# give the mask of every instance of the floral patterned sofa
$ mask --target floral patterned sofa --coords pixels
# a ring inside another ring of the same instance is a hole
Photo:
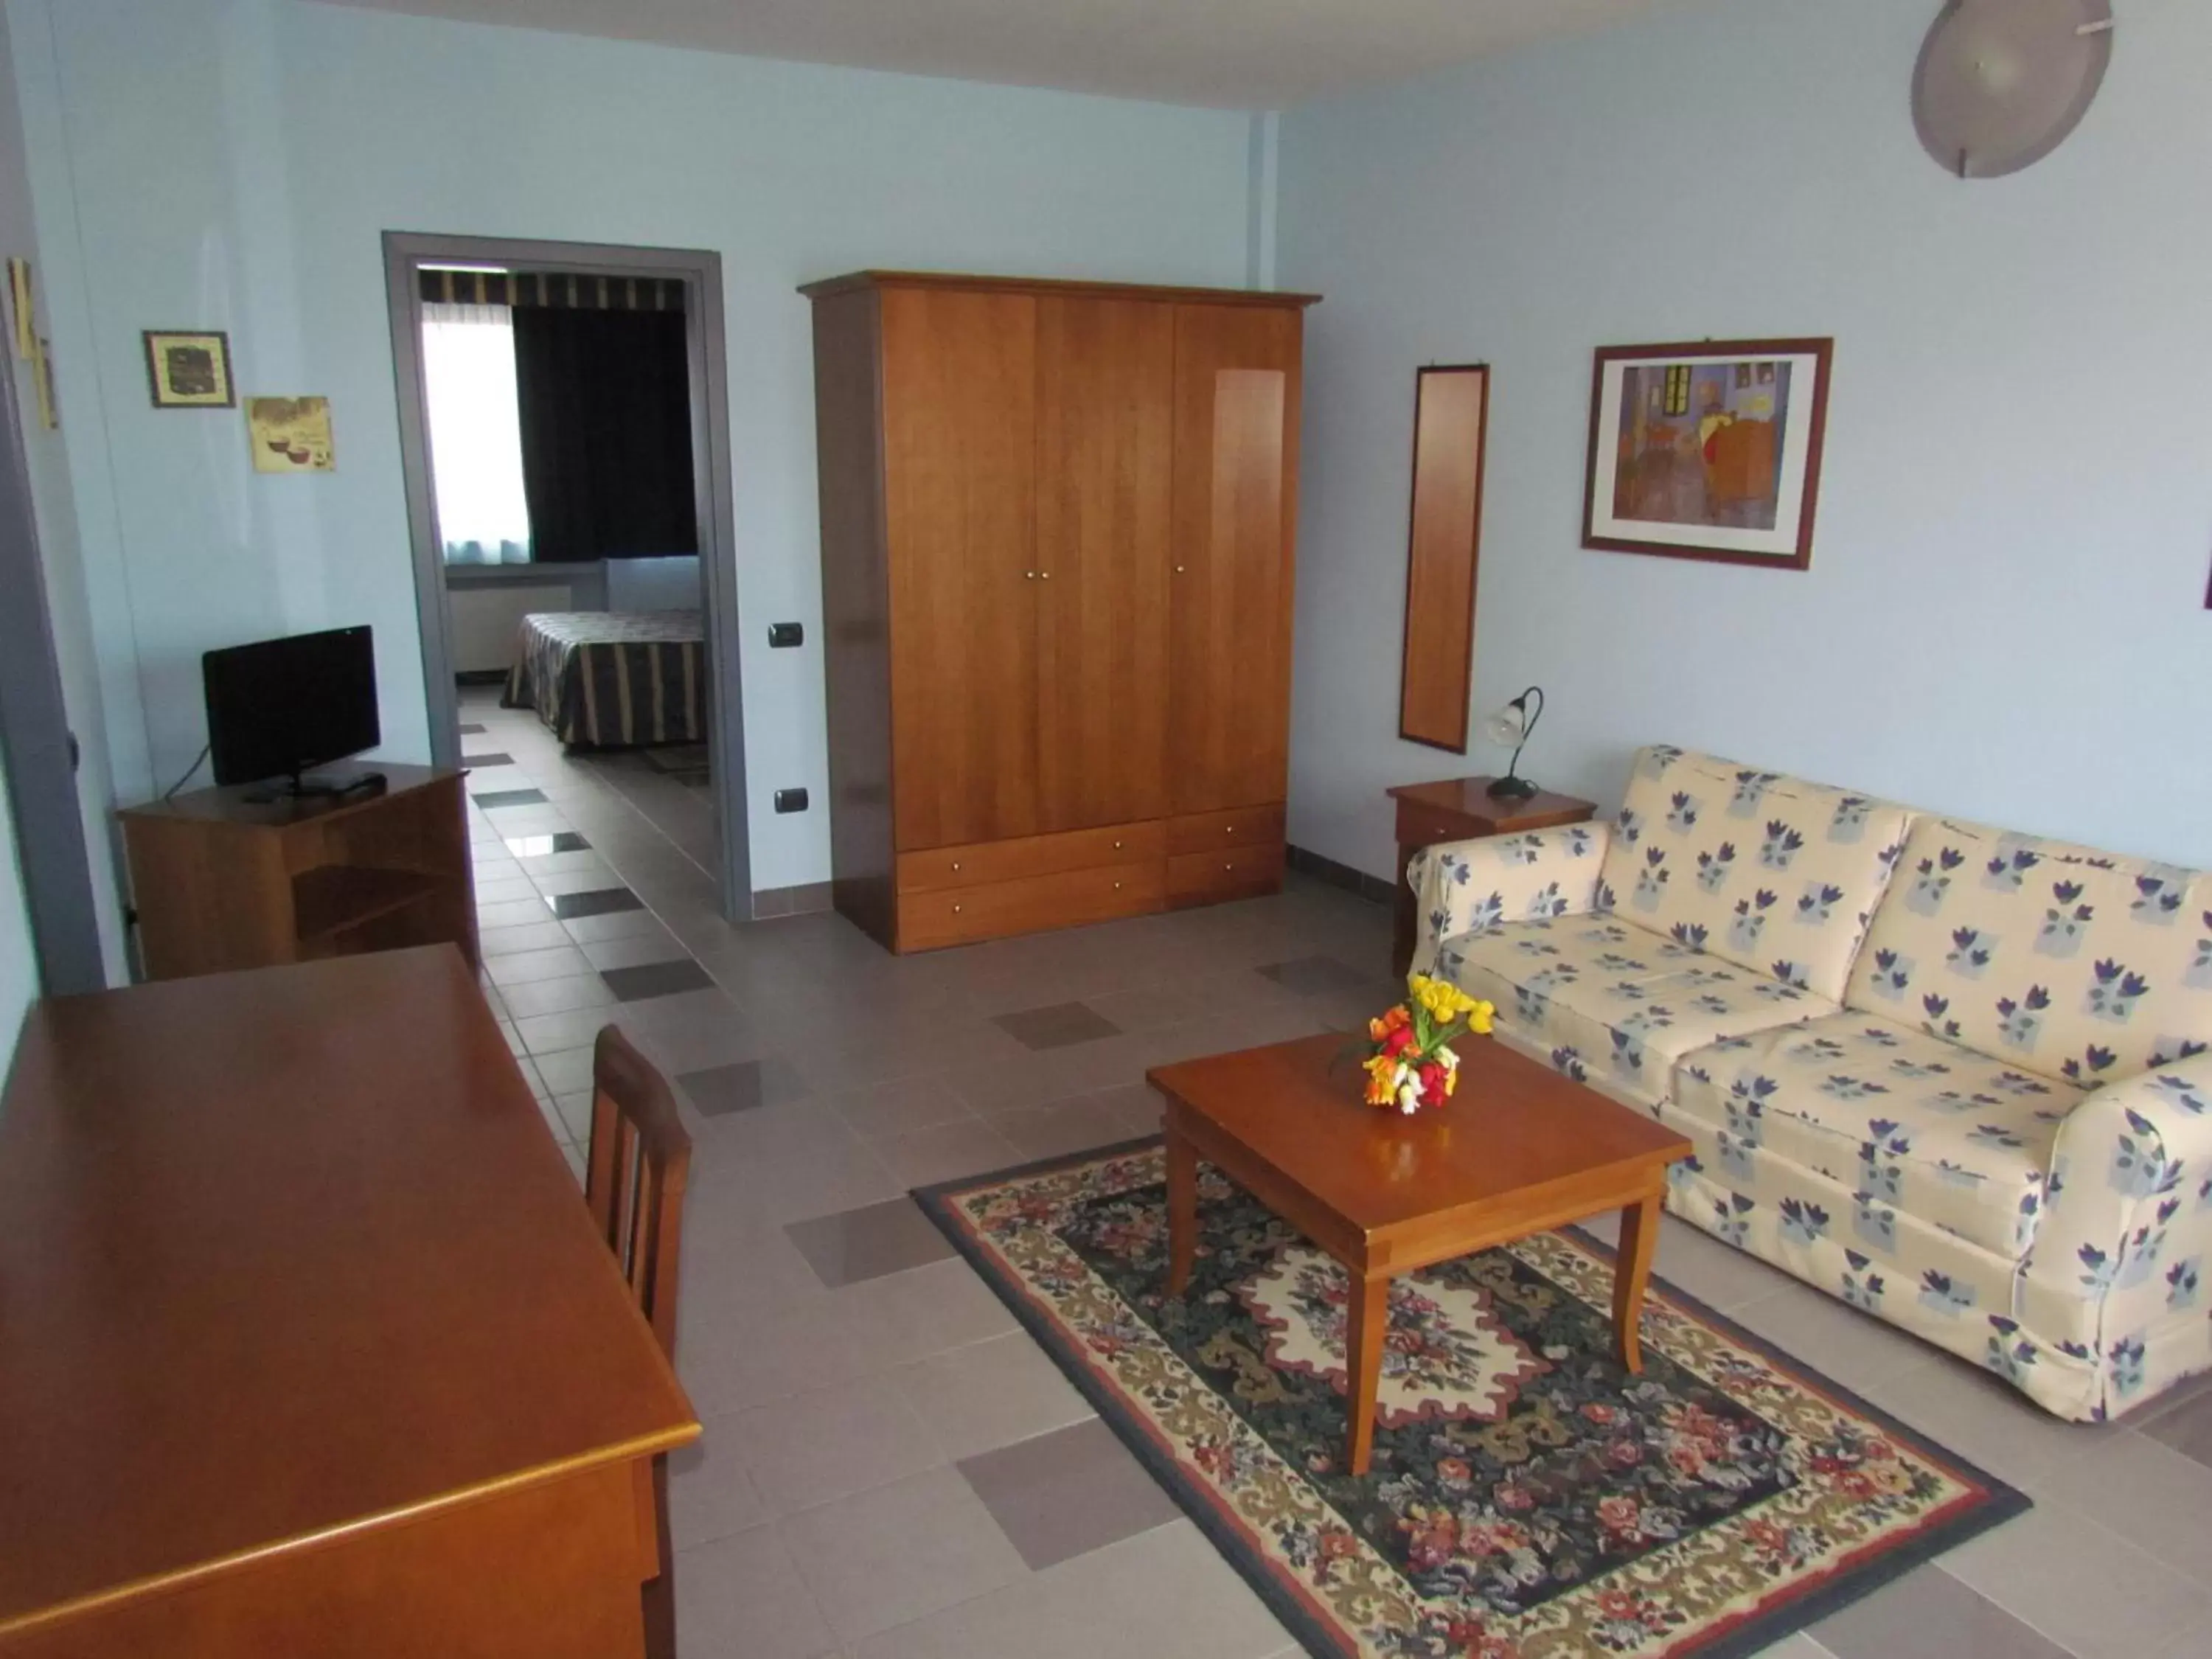
[[[2212,1319],[2202,1285],[2212,1224],[2212,877],[1988,829],[1670,747],[1643,750],[1613,823],[1431,847],[1409,866],[1423,916],[1414,969],[1438,973],[1498,1006],[1497,1036],[1684,1133],[1696,1152],[1675,1170],[1668,1205],[1680,1216],[1867,1311],[1998,1372],[2057,1415],[2084,1420],[2115,1415],[2212,1363]]]

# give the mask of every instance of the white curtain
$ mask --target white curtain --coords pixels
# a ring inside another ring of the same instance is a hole
[[[423,307],[422,341],[433,489],[438,526],[447,564],[526,564],[531,561],[531,528],[524,485],[512,313],[505,306],[430,303]]]

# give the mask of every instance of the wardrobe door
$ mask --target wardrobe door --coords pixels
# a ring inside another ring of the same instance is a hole
[[[895,836],[899,851],[1030,835],[1037,831],[1035,423],[1036,301],[1024,295],[888,287],[882,295],[884,492],[890,597]]]
[[[1053,297],[1037,301],[1037,569],[1040,828],[1050,832],[1157,818],[1165,812],[1168,568],[1174,380],[1174,309],[1160,301]]]
[[[1182,304],[1176,307],[1176,401],[1170,590],[1170,784],[1175,812],[1189,813],[1282,800],[1286,793],[1296,463],[1302,315],[1295,309]]]

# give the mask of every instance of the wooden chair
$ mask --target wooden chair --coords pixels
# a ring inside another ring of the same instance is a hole
[[[682,1212],[691,1148],[666,1079],[617,1029],[611,1024],[600,1030],[595,1045],[592,1101],[585,1197],[596,1229],[611,1247],[651,1328],[672,1364],[675,1354]],[[672,1547],[668,1516],[666,1459],[664,1455],[652,1461],[652,1481],[660,1572],[641,1588],[647,1659],[672,1659],[675,1652]]]

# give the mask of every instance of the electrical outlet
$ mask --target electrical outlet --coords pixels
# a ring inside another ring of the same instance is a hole
[[[809,802],[808,791],[804,787],[778,789],[774,794],[774,810],[780,814],[803,812],[807,810]]]
[[[769,629],[769,642],[771,648],[785,648],[800,647],[804,642],[804,630],[802,623],[795,622],[770,623]]]

